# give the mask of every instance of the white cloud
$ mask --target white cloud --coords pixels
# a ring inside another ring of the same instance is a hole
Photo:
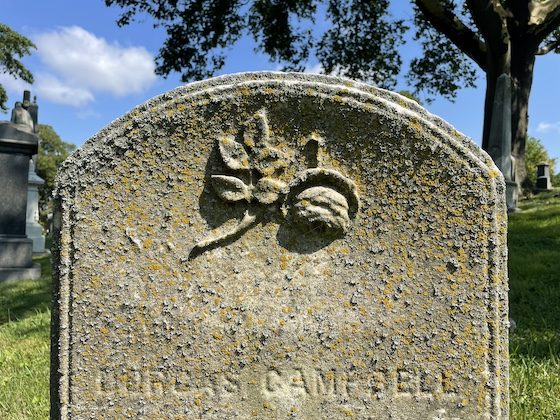
[[[541,133],[554,132],[554,131],[560,134],[560,121],[551,123],[545,122],[540,122],[537,127],[536,131]]]
[[[77,112],[76,115],[80,120],[94,119],[98,119],[103,116],[102,115],[94,109],[90,107],[85,107]]]
[[[15,78],[9,74],[5,73],[0,73],[0,84],[5,88],[7,92],[20,94],[21,95],[24,90],[30,90],[30,84],[20,79]]]
[[[324,74],[324,70],[321,64],[319,63],[316,64],[311,66],[306,67],[304,71],[306,73],[320,74]]]
[[[93,91],[103,91],[118,96],[141,92],[149,87],[156,79],[154,71],[155,66],[153,57],[144,47],[124,47],[116,43],[110,43],[78,26],[72,26],[41,34],[34,38],[40,58],[49,67],[49,71],[57,75],[58,84],[49,88],[51,94],[63,98],[69,98],[71,93],[77,95],[73,101],[83,103],[93,100]],[[38,85],[43,89],[48,89],[42,84]]]
[[[94,101],[94,95],[90,90],[80,87],[67,84],[63,82],[53,75],[41,73],[35,76],[36,83],[35,84],[38,96],[45,98],[51,102],[76,107],[80,107],[90,102]]]

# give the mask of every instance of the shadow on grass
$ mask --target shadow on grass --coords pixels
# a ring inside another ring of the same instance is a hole
[[[535,359],[547,358],[560,353],[560,199],[552,199],[545,202],[531,202],[528,211],[511,215],[508,234],[509,252],[508,260],[510,291],[509,295],[510,315],[517,325],[517,329],[510,335],[510,349],[513,355],[527,356]]]
[[[46,256],[34,260],[41,265],[42,271],[41,279],[35,280],[26,280],[4,284],[0,283],[0,326],[8,322],[23,319],[36,313],[50,310],[51,304],[52,278],[51,280],[51,260],[50,256]]]

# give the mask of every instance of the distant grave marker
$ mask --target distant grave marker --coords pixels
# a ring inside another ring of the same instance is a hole
[[[460,133],[402,96],[343,79],[302,74],[246,73],[190,84],[148,101],[104,129],[64,163],[56,192],[57,261],[53,334],[52,415],[57,418],[112,417],[242,419],[250,418],[471,419],[508,417],[508,397],[506,251],[506,214],[503,178],[488,156]]]
[[[550,165],[546,162],[542,162],[537,165],[537,170],[536,191],[548,191],[553,190],[550,177]]]

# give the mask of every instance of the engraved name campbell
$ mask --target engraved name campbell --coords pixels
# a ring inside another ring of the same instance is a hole
[[[375,369],[357,374],[334,369],[330,370],[303,366],[271,368],[247,374],[215,374],[201,379],[192,377],[186,372],[154,371],[133,369],[114,371],[107,369],[98,373],[96,381],[97,395],[147,396],[154,395],[184,397],[202,395],[219,399],[231,397],[242,398],[258,390],[264,399],[282,398],[288,395],[292,398],[329,399],[336,398],[341,399],[364,398],[378,399],[398,397],[433,398],[436,394],[439,398],[458,399],[457,389],[452,380],[440,372],[419,371],[408,368]]]

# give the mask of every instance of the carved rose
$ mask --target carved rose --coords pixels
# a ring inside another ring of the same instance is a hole
[[[227,202],[245,202],[246,209],[242,218],[232,230],[218,231],[195,244],[188,258],[193,258],[211,248],[238,236],[261,221],[264,207],[273,212],[282,210],[280,216],[290,219],[308,231],[316,230],[326,234],[338,235],[346,232],[352,219],[358,210],[359,202],[355,184],[336,170],[317,167],[320,163],[320,140],[311,135],[304,152],[308,166],[314,166],[297,174],[288,184],[281,179],[290,161],[286,153],[270,144],[270,132],[266,115],[262,109],[244,123],[242,141],[237,141],[235,136],[223,135],[217,139],[218,151],[226,174],[210,174],[211,184],[218,197]]]

